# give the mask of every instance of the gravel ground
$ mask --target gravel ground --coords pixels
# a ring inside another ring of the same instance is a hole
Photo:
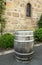
[[[5,55],[0,56],[0,65],[42,65],[42,46],[38,46],[40,47],[35,47],[34,50],[35,52],[33,56],[32,60],[27,63],[17,62],[15,58],[14,53],[12,53]]]

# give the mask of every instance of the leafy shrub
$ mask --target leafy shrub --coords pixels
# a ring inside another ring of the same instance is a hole
[[[42,28],[42,16],[41,14],[40,20],[38,22],[38,27],[41,28]]]
[[[42,28],[39,29],[37,29],[34,33],[35,42],[36,41],[42,42]]]
[[[0,37],[0,47],[3,48],[12,48],[14,45],[14,36],[11,34],[8,33],[3,35]]]

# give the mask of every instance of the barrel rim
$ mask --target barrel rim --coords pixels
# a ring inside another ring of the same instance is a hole
[[[20,36],[24,37],[28,37],[26,36],[33,37],[31,36],[35,37],[32,35],[20,35],[16,34],[15,36],[17,36],[22,37]]]
[[[21,55],[30,55],[34,53],[34,51],[33,51],[29,53],[20,53],[14,50],[15,53]]]
[[[17,31],[33,31],[31,30],[14,30]]]
[[[29,32],[34,32],[31,30],[15,30],[15,32],[22,32],[20,31],[24,32],[22,31]]]
[[[27,40],[29,41],[23,40],[18,40],[14,39],[14,42],[34,42],[34,38],[33,40]]]

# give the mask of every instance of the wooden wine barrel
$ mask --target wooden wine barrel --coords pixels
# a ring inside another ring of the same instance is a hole
[[[24,61],[29,61],[27,60],[31,59],[33,52],[34,54],[33,48],[34,42],[33,31],[30,31],[26,30],[28,31],[22,30],[17,30],[15,33],[14,46],[15,53],[16,59]]]

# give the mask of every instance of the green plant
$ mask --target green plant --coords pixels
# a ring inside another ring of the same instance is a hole
[[[4,15],[5,11],[5,0],[0,0],[0,21],[1,27],[1,31],[0,31],[2,35],[2,33],[3,32],[5,25],[5,19]]]
[[[0,47],[3,48],[13,48],[14,44],[14,36],[11,34],[8,33],[3,35],[0,37]]]
[[[40,20],[38,22],[38,27],[41,28],[42,28],[42,16],[41,14]]]
[[[42,42],[42,28],[38,29],[34,32],[34,37],[35,41],[37,41]]]

